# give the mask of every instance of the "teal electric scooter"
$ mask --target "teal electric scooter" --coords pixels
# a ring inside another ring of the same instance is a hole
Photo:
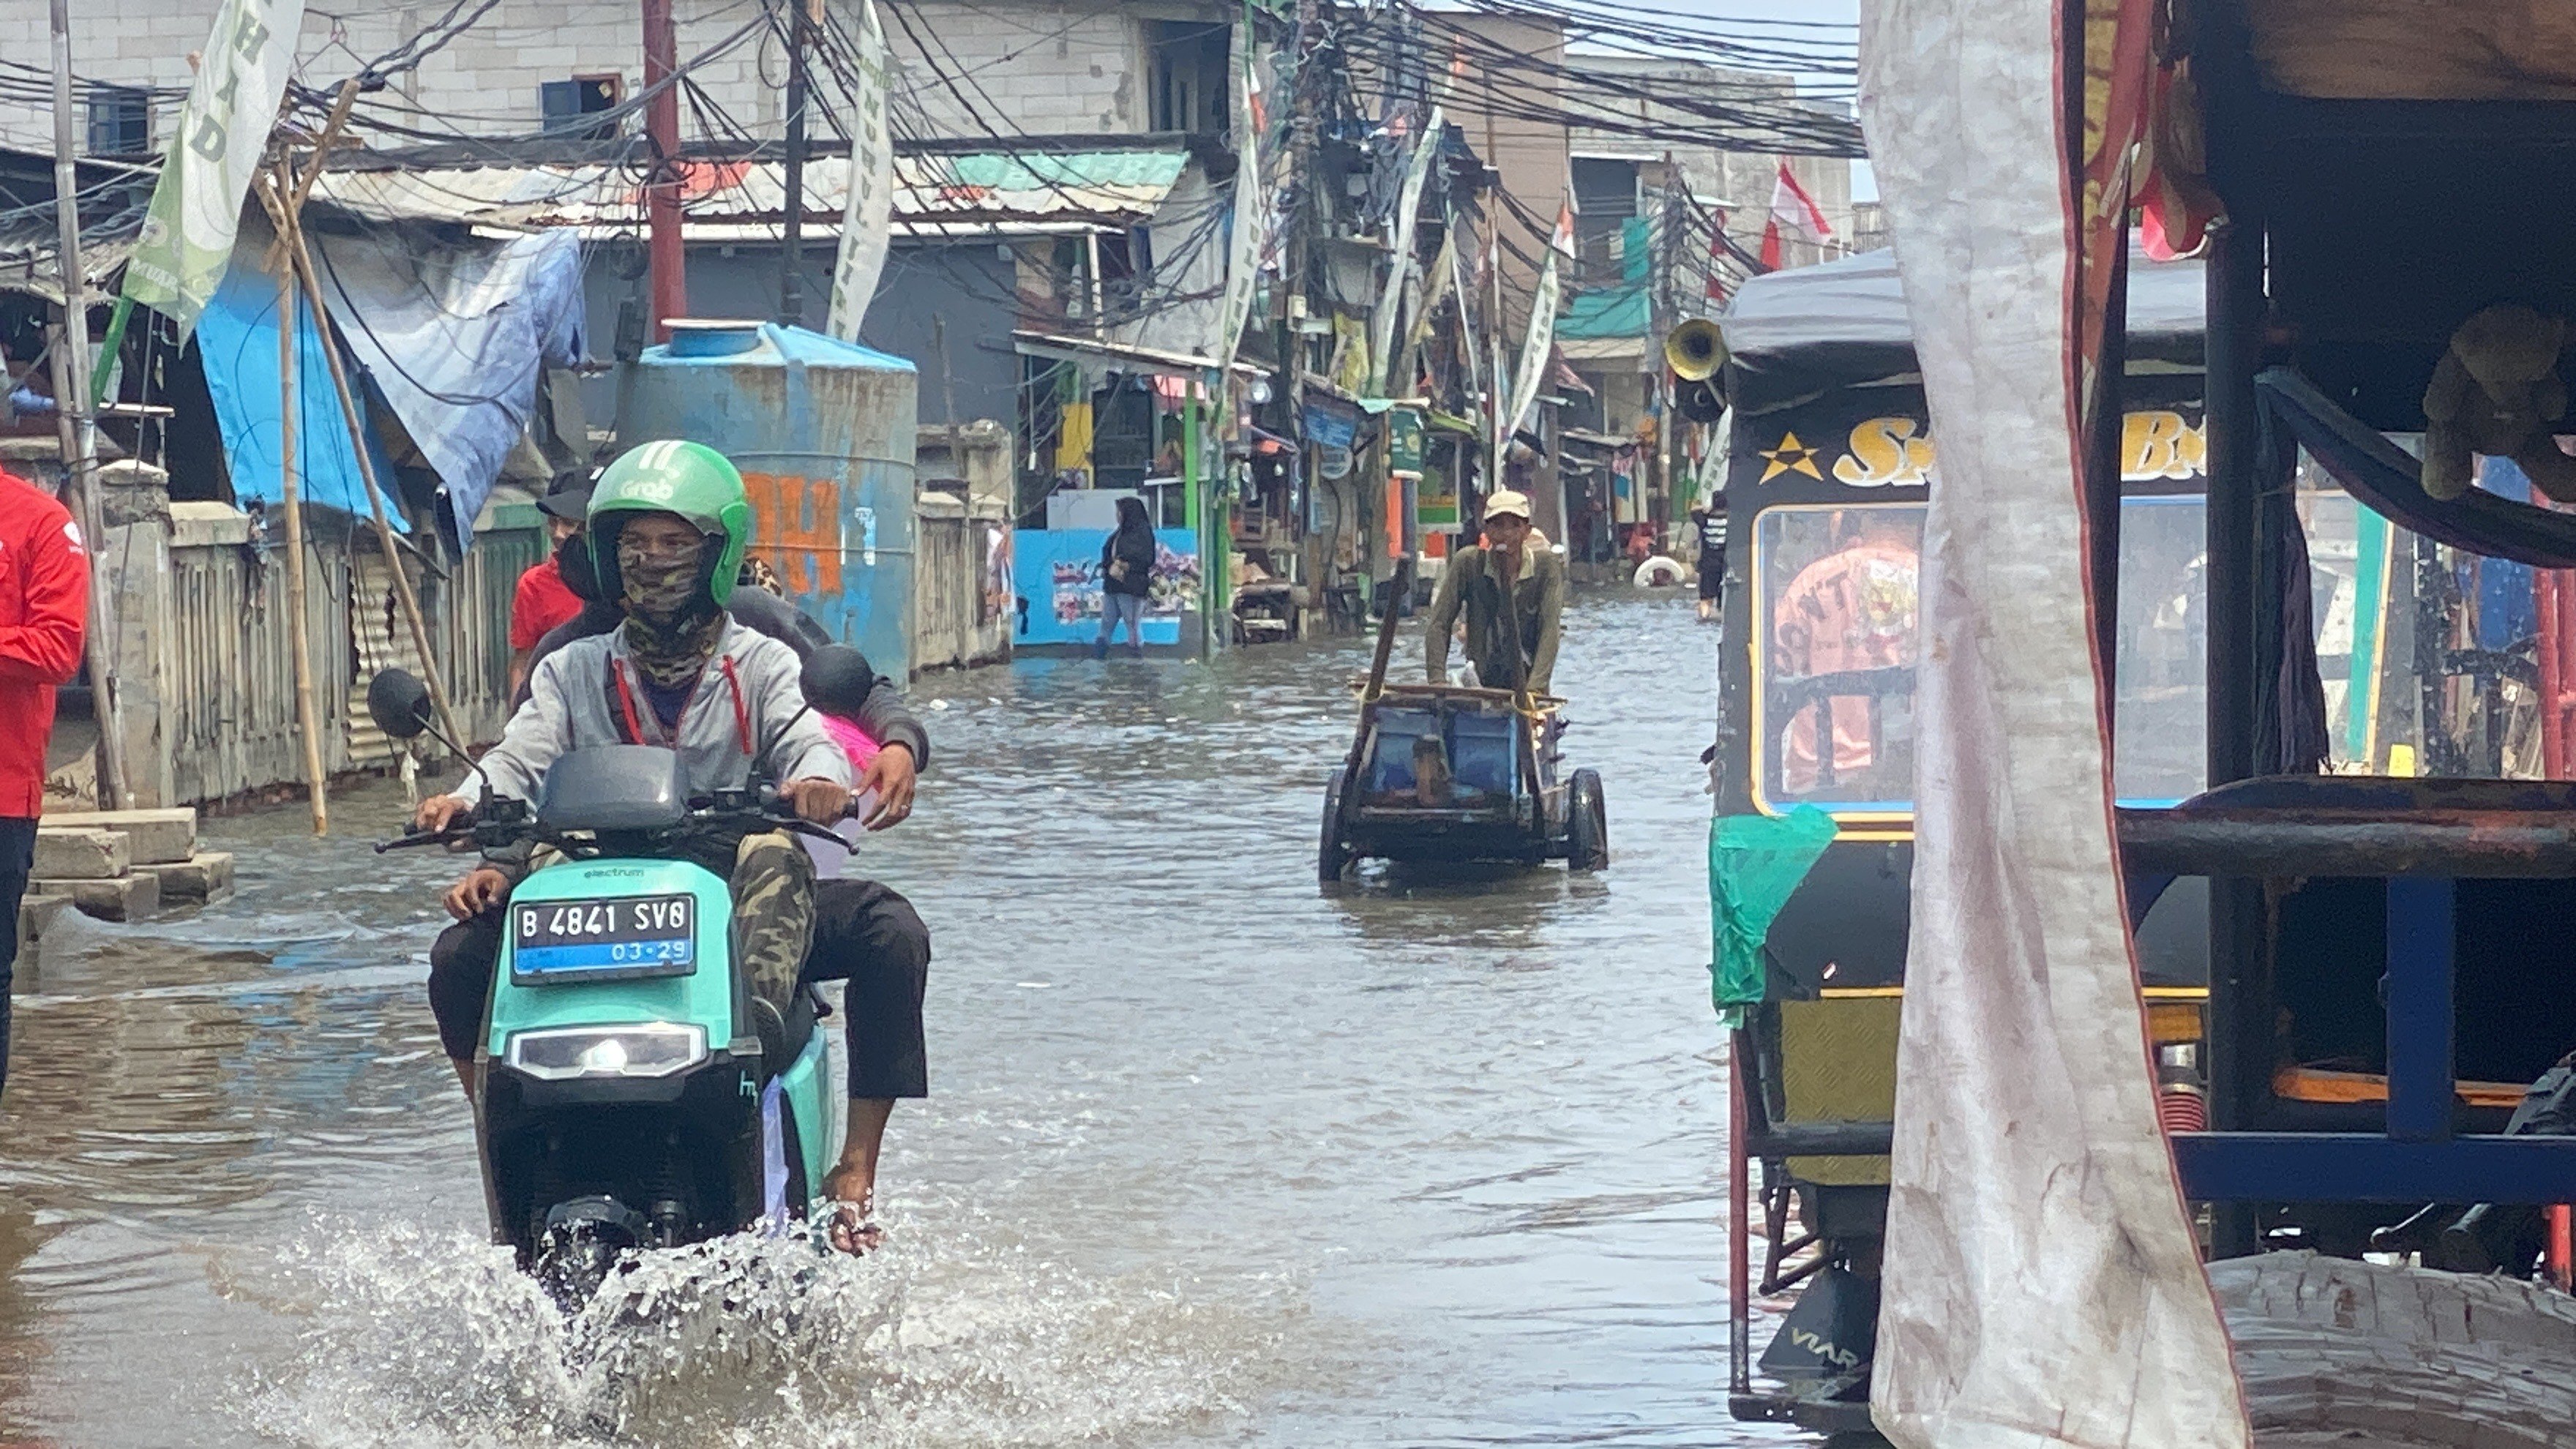
[[[729,882],[686,857],[690,841],[779,828],[840,839],[793,816],[765,781],[748,789],[691,797],[677,753],[656,746],[618,745],[566,752],[551,765],[535,805],[488,795],[470,824],[380,845],[376,849],[468,843],[486,851],[546,846],[559,858],[529,874],[512,892],[477,1064],[478,1143],[492,1231],[570,1312],[638,1254],[801,1220],[842,1143],[818,995],[805,988],[786,1012],[754,994],[734,958]],[[854,714],[871,678],[858,651],[837,645],[813,651],[802,671],[808,707]],[[406,671],[386,669],[372,679],[367,704],[378,728],[396,740],[431,732],[428,690]]]

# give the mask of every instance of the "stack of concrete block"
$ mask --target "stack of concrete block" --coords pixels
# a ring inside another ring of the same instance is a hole
[[[39,904],[45,900],[67,898],[85,914],[112,921],[140,921],[168,908],[207,905],[227,899],[232,895],[234,862],[231,853],[197,851],[195,810],[186,808],[48,814],[38,832],[27,910],[60,910]],[[42,922],[28,920],[22,912],[21,935],[40,934]]]

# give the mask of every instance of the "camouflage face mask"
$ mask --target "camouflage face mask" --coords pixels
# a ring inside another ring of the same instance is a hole
[[[698,591],[703,541],[697,542],[678,554],[647,553],[631,537],[621,534],[618,544],[619,565],[622,587],[622,602],[627,613],[665,624],[675,622],[689,607]]]
[[[691,679],[712,654],[724,617],[700,585],[704,544],[701,540],[677,555],[648,553],[621,535],[618,548],[626,642],[637,667],[653,682],[670,687]]]

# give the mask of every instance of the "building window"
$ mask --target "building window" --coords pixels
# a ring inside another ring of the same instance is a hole
[[[151,93],[144,90],[113,86],[99,86],[87,100],[88,151],[95,155],[147,155],[152,149]]]
[[[1576,237],[1581,280],[1588,285],[1616,285],[1626,276],[1624,251],[1630,220],[1641,215],[1638,166],[1635,160],[1578,156],[1572,159],[1570,170],[1577,208]]]
[[[1155,21],[1146,23],[1146,39],[1150,54],[1150,126],[1155,131],[1218,135],[1229,130],[1231,99],[1228,61],[1231,45],[1231,26],[1221,23]]]
[[[614,125],[585,119],[616,107],[623,98],[623,76],[609,75],[578,75],[566,80],[541,83],[541,109],[543,129],[549,133],[601,139],[614,133]]]

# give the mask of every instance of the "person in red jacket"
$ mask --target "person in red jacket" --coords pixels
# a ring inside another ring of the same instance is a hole
[[[0,470],[0,921],[0,1091],[5,1091],[18,910],[30,876],[58,686],[72,680],[81,668],[90,564],[84,541],[66,509],[48,494],[15,476]]]
[[[510,681],[514,697],[528,677],[537,644],[550,632],[582,612],[582,600],[571,591],[560,572],[563,544],[582,529],[592,488],[591,474],[581,469],[560,473],[537,505],[549,520],[550,553],[537,564],[524,571],[516,583],[509,624],[509,640],[512,651]]]

